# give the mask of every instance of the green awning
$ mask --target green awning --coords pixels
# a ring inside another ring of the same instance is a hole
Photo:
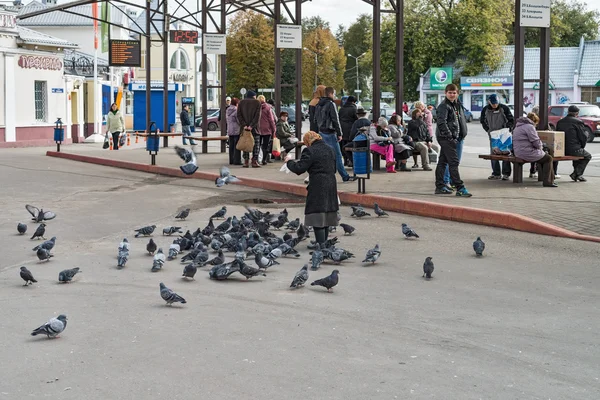
[[[598,87],[600,87],[600,80],[597,82],[596,82],[595,86]]]
[[[554,85],[550,82],[548,85],[549,90],[553,90],[555,89]],[[535,83],[533,87],[534,90],[539,90],[539,83]],[[599,82],[600,84],[600,80],[597,84],[597,86]]]

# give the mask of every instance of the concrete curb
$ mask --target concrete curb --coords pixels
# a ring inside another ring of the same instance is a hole
[[[375,201],[385,210],[459,222],[503,228],[538,234],[589,241],[600,243],[600,237],[583,235],[521,215],[482,209],[436,203],[432,202],[378,195],[362,194],[338,191],[341,202],[347,204],[360,204],[366,207],[373,207]],[[113,167],[133,170],[181,178],[210,180],[214,182],[218,175],[204,172],[197,172],[192,176],[186,176],[179,169],[82,155],[51,151],[47,151],[47,156]],[[306,187],[302,185],[276,182],[251,178],[242,178],[241,185],[302,196],[306,196]]]

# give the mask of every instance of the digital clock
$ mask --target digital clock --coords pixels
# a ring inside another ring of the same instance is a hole
[[[196,31],[174,30],[170,30],[170,43],[179,43],[198,44],[198,37],[199,33]]]

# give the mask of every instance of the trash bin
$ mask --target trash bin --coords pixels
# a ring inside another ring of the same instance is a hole
[[[370,143],[368,135],[366,131],[360,131],[353,140],[353,170],[355,175],[360,175],[368,174],[372,173],[372,166],[370,154]]]

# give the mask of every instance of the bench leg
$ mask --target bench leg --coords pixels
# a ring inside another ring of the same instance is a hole
[[[375,153],[374,151],[373,156],[373,170],[375,170],[379,171],[381,168],[380,164],[381,162],[381,157],[379,153]]]
[[[523,181],[523,164],[521,163],[515,163],[517,162],[513,163],[513,183],[522,183]]]
[[[221,153],[225,153],[226,151],[226,142],[225,140],[221,140]]]
[[[164,136],[163,139],[163,147],[166,147],[164,148],[168,147],[168,136]]]

